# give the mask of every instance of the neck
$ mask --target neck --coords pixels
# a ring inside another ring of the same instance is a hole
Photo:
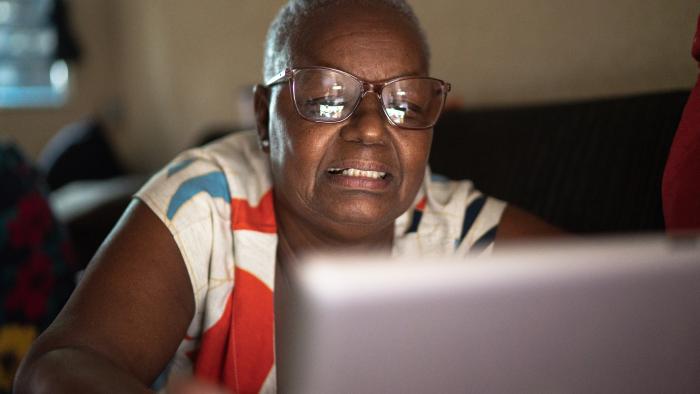
[[[278,263],[294,262],[305,255],[311,253],[322,253],[365,254],[369,253],[390,254],[393,243],[394,228],[393,222],[389,225],[372,232],[367,232],[368,226],[353,224],[347,224],[349,229],[356,228],[357,231],[349,231],[350,235],[342,235],[330,229],[321,228],[305,219],[289,215],[284,212],[277,212],[277,229],[279,238],[277,252]]]

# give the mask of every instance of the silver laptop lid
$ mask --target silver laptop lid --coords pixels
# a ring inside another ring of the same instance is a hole
[[[671,241],[661,236],[629,239],[603,239],[513,247],[491,257],[466,260],[435,259],[427,260],[388,260],[366,257],[316,257],[287,269],[286,280],[279,280],[276,292],[276,348],[278,383],[281,392],[305,393],[355,392],[420,393],[492,393],[521,392],[543,393],[700,392],[700,242],[697,237]]]

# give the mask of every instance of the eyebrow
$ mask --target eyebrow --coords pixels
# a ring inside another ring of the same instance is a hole
[[[401,77],[410,76],[428,76],[428,74],[413,70],[384,78],[380,80],[370,80],[356,74],[332,62],[328,62],[319,60],[319,59],[308,56],[304,56],[305,60],[312,60],[307,65],[307,62],[302,62],[298,64],[294,64],[288,67],[317,67],[315,66],[327,67],[343,71],[366,81],[374,83],[379,83]]]

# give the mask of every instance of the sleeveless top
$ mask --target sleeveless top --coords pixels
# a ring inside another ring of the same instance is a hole
[[[171,233],[183,257],[193,287],[196,308],[194,316],[184,337],[166,371],[170,375],[193,374],[201,379],[223,384],[233,392],[276,392],[274,345],[274,319],[273,296],[277,238],[272,192],[272,185],[267,156],[259,149],[255,132],[249,131],[230,135],[201,148],[192,149],[181,154],[168,166],[152,177],[136,195],[159,217]],[[427,168],[424,182],[411,208],[395,220],[393,256],[418,255],[422,256],[479,254],[490,253],[499,221],[506,204],[477,192],[470,181],[451,181],[432,176]]]

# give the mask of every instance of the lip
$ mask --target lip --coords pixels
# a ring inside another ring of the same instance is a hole
[[[389,187],[395,178],[395,172],[392,167],[380,162],[363,160],[342,160],[344,161],[335,162],[324,169],[325,178],[332,184],[345,188],[373,191],[381,191]],[[332,168],[354,168],[360,170],[382,172],[386,173],[385,178],[378,178],[360,177],[337,174],[332,174],[327,171]]]

